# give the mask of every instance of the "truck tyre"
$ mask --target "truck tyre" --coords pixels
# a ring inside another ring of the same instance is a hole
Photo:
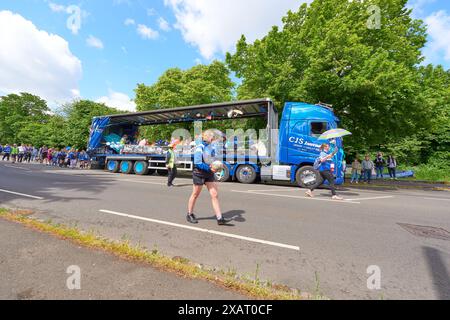
[[[155,169],[148,169],[148,175],[154,175],[156,171]]]
[[[115,160],[108,160],[107,166],[107,170],[112,173],[118,173],[120,169],[119,164],[119,162]]]
[[[136,161],[133,168],[136,175],[147,175],[149,171],[148,167],[148,163],[145,161]]]
[[[129,174],[133,173],[133,161],[129,161],[125,160],[120,163],[120,172],[124,174]]]
[[[220,175],[220,173],[217,173],[215,174],[218,182],[225,182],[229,181],[230,177],[230,171],[228,167],[229,166],[224,165],[223,171],[223,175]]]
[[[241,165],[237,170],[236,174],[236,178],[240,183],[247,184],[251,184],[255,182],[257,177],[257,175],[256,171],[254,167],[250,165]]]
[[[311,166],[304,166],[297,171],[296,176],[296,181],[297,183],[300,187],[309,189],[310,188],[315,188],[319,186],[323,181],[322,177],[321,177],[320,173]]]

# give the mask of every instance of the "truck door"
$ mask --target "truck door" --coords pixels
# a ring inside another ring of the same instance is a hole
[[[291,127],[289,135],[288,148],[288,154],[289,162],[297,164],[308,162],[313,163],[319,153],[320,143],[317,139],[320,135],[331,128],[331,126],[329,122],[322,120],[300,120]]]

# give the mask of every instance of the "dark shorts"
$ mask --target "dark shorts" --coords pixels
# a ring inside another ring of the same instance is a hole
[[[206,183],[211,182],[215,182],[215,177],[214,173],[210,173],[198,170],[194,170],[193,173],[193,181],[194,185],[202,186],[203,185]]]

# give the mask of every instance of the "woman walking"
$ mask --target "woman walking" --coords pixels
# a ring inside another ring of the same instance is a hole
[[[334,180],[333,167],[333,163],[332,159],[339,149],[336,147],[334,152],[330,152],[330,144],[322,144],[321,149],[320,147],[321,152],[319,158],[320,164],[319,168],[319,172],[323,180],[322,185],[326,179],[329,183],[332,195],[332,200],[342,200],[344,199],[336,195],[336,190]],[[312,188],[306,192],[306,196],[313,198],[313,193],[314,189],[318,188],[320,185]]]
[[[194,155],[193,186],[193,191],[188,204],[188,213],[186,218],[189,223],[197,224],[198,221],[194,213],[194,208],[197,200],[200,195],[204,185],[206,185],[211,197],[212,204],[217,220],[218,225],[225,225],[231,221],[224,218],[221,211],[218,195],[218,187],[215,178],[215,171],[210,164],[215,155],[214,153],[214,149],[211,145],[214,139],[214,132],[209,130],[204,132],[203,137],[203,142],[196,147]]]

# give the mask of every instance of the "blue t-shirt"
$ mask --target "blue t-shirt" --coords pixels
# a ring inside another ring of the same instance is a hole
[[[324,162],[322,162],[319,168],[319,171],[323,172],[321,171],[331,170],[331,167],[332,159],[329,159]],[[328,156],[331,153],[327,153],[323,151],[322,151],[319,156],[320,159],[322,159]]]
[[[212,163],[213,158],[215,157],[215,153],[214,146],[211,145],[204,141],[201,144],[196,147],[194,155],[194,165],[197,169],[210,173],[212,172],[208,163]]]

